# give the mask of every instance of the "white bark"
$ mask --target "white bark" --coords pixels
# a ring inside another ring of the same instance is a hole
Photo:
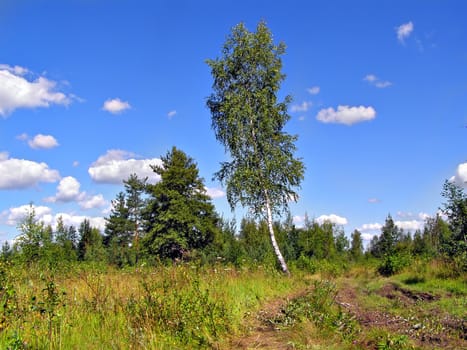
[[[274,251],[281,266],[282,271],[288,275],[290,275],[287,265],[283,256],[280,250],[275,237],[273,225],[273,220],[271,206],[269,198],[267,191],[265,191],[266,206],[267,218],[267,222],[271,241]]]

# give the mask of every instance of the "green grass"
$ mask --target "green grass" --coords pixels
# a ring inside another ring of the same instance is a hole
[[[90,267],[73,269],[64,273],[37,273],[33,269],[28,276],[22,269],[11,266],[6,269],[8,276],[3,278],[10,291],[8,307],[12,310],[2,309],[4,327],[0,335],[0,348],[57,349],[160,349],[207,348],[219,343],[224,338],[244,331],[243,326],[245,315],[254,313],[260,305],[268,300],[286,295],[295,289],[303,288],[307,280],[298,277],[288,278],[277,272],[263,269],[237,270],[221,266],[210,268],[200,268],[196,266],[181,265],[177,266],[124,270],[103,269]]]
[[[7,349],[226,349],[231,348],[232,340],[254,333],[260,310],[275,305],[280,309],[266,321],[280,327],[280,333],[271,333],[287,346],[297,349],[373,349],[406,348],[427,349],[431,347],[417,343],[423,332],[436,335],[446,333],[441,320],[448,317],[458,321],[466,318],[467,300],[466,276],[446,277],[445,266],[437,263],[424,264],[416,263],[399,274],[389,277],[378,276],[375,265],[357,266],[338,274],[330,274],[327,264],[324,272],[312,275],[296,270],[288,277],[272,269],[262,267],[237,269],[220,265],[205,267],[187,264],[118,270],[103,266],[77,265],[52,271],[33,266],[26,268],[0,263],[0,349]],[[381,312],[391,317],[408,319],[409,329],[418,323],[425,327],[408,334],[406,329],[390,329],[380,326],[359,324],[356,312]],[[336,302],[336,295],[345,290],[352,290],[352,310]],[[429,293],[437,298],[428,302],[413,300],[402,294],[401,290],[407,293]],[[389,286],[395,297],[390,299],[381,291]],[[458,330],[450,329],[449,336],[460,340]]]

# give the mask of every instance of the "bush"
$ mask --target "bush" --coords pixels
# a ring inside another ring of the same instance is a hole
[[[378,268],[379,273],[384,276],[390,276],[398,273],[402,271],[406,267],[410,265],[410,257],[407,255],[401,254],[397,254],[386,255],[381,263]]]

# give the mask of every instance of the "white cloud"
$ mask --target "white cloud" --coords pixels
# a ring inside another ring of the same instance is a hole
[[[40,222],[42,222],[46,225],[50,225],[55,229],[59,217],[62,217],[63,223],[67,226],[73,225],[77,230],[80,224],[87,218],[90,222],[91,226],[97,228],[102,231],[105,229],[105,217],[93,217],[81,215],[76,215],[73,213],[61,213],[53,214],[52,210],[50,207],[31,205],[34,210],[36,219]],[[26,217],[32,207],[28,204],[6,210],[1,213],[0,217],[7,219],[3,222],[7,225],[12,226],[17,226]]]
[[[369,224],[364,224],[360,227],[358,229],[359,231],[368,233],[368,231],[380,231],[382,227],[382,225],[378,223],[367,223]]]
[[[80,190],[80,184],[74,177],[68,176],[62,179],[61,179],[57,187],[57,194],[53,197],[46,198],[45,201],[50,202],[68,202],[75,201],[79,199],[81,195]]]
[[[304,112],[308,111],[311,106],[312,106],[312,102],[310,101],[305,101],[301,104],[297,105],[292,105],[291,108],[291,112]]]
[[[45,162],[38,163],[33,161],[21,159],[10,158],[7,152],[0,152],[0,189],[21,189],[35,186],[40,182],[55,182],[59,180],[60,176],[58,171],[50,168]]]
[[[414,26],[412,22],[411,21],[407,23],[401,25],[396,28],[397,36],[399,42],[404,43],[406,38],[408,38],[412,32],[414,28]]]
[[[88,171],[89,174],[94,181],[99,183],[122,184],[122,181],[128,179],[131,174],[136,173],[141,178],[148,177],[148,181],[154,183],[160,180],[160,177],[152,170],[151,165],[160,165],[162,164],[161,160],[157,158],[147,159],[135,159],[133,153],[121,150],[109,150],[106,154],[98,158],[98,160],[92,164]]]
[[[207,195],[213,199],[218,198],[224,197],[225,196],[225,192],[220,189],[216,188],[207,188],[206,186],[206,191]]]
[[[381,201],[380,199],[376,198],[370,198],[369,197],[368,202],[373,204],[380,203]]]
[[[109,99],[105,101],[103,106],[102,109],[113,114],[117,114],[121,113],[126,110],[131,108],[130,104],[128,102],[120,100],[119,98],[114,98],[116,99]]]
[[[422,229],[424,225],[424,222],[419,220],[406,220],[404,221],[395,221],[394,224],[400,228],[406,231],[414,231],[418,229]]]
[[[316,219],[317,222],[321,224],[322,224],[327,221],[328,222],[339,225],[346,225],[348,222],[349,221],[345,218],[334,214],[329,214],[331,215],[322,215],[317,218]]]
[[[85,196],[85,198],[79,201],[79,204],[82,209],[90,209],[102,207],[106,206],[108,203],[104,198],[102,194],[97,194],[99,195],[89,196]]]
[[[374,75],[373,74],[369,74],[365,76],[364,80],[369,82],[372,83],[376,81],[377,81],[378,78]]]
[[[19,135],[15,138],[21,141],[25,141],[28,140],[29,137],[27,133],[23,133]]]
[[[177,114],[176,110],[173,110],[169,112],[168,113],[167,115],[169,119],[171,119]]]
[[[72,166],[74,167],[78,167],[79,165],[79,161],[73,161]]]
[[[33,138],[28,141],[29,146],[34,149],[47,149],[51,148],[56,147],[59,145],[57,141],[53,136],[49,135],[38,134]]]
[[[376,76],[372,74],[369,74],[365,76],[363,80],[368,82],[369,84],[374,86],[378,88],[384,88],[388,87],[392,85],[392,83],[388,81],[384,81],[380,79]]]
[[[295,215],[292,219],[294,224],[295,224],[301,227],[305,221],[305,216]]]
[[[450,181],[462,187],[467,188],[467,162],[458,165],[456,172],[456,174],[450,178]]]
[[[19,207],[14,208],[10,208],[7,210],[2,212],[2,217],[6,217],[5,225],[16,226],[23,220],[24,220],[32,208],[34,210],[36,217],[39,221],[44,221],[43,218],[48,218],[52,212],[51,208],[44,206],[39,206],[31,205],[23,205]]]
[[[312,94],[310,95],[315,95],[319,94],[320,90],[320,87],[318,86],[314,86],[312,87],[311,87],[307,89],[308,93]]]
[[[54,197],[50,197],[43,199],[47,202],[70,202],[75,201],[79,204],[82,209],[90,209],[104,206],[108,204],[105,200],[102,194],[94,195],[93,196],[89,195],[85,192],[80,192],[80,183],[73,177],[69,176],[62,179],[57,187],[57,192]]]
[[[368,242],[372,240],[374,236],[378,235],[377,234],[367,233],[362,233],[361,236],[363,241]]]
[[[349,126],[353,124],[374,119],[376,115],[376,112],[373,107],[369,106],[369,107],[360,106],[356,107],[352,107],[339,105],[336,111],[332,108],[323,109],[318,112],[316,119],[324,123],[335,123],[349,125]]]
[[[76,215],[72,213],[57,213],[54,217],[53,224],[52,224],[54,228],[59,217],[62,217],[63,223],[67,226],[74,226],[77,230],[80,225],[85,219],[89,220],[91,227],[96,227],[102,232],[104,231],[106,222],[104,217],[92,217],[80,215]]]
[[[414,216],[412,212],[407,212],[399,211],[396,213],[397,217],[405,219],[409,218],[413,218],[413,216]]]
[[[388,81],[377,81],[374,85],[378,88],[384,88],[388,87],[392,85],[392,83]]]
[[[0,67],[0,115],[5,117],[14,111],[19,108],[25,108],[48,107],[53,104],[62,105],[67,105],[71,103],[71,97],[61,92],[56,91],[56,82],[49,80],[42,76],[33,81],[28,80],[23,76],[29,72],[26,68],[17,66],[11,67],[12,66],[2,64]]]

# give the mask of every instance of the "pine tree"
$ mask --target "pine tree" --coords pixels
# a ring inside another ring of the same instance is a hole
[[[142,242],[145,250],[151,255],[156,255],[163,259],[179,259],[185,257],[194,250],[201,250],[211,243],[216,235],[218,218],[207,194],[203,181],[199,176],[197,166],[193,159],[187,156],[184,152],[174,147],[162,159],[162,166],[152,166],[153,171],[162,177],[159,183],[147,185],[149,199],[144,213],[146,233]]]

